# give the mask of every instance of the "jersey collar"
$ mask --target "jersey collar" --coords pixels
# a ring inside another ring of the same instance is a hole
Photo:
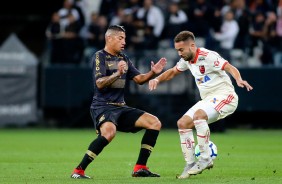
[[[200,52],[200,48],[197,48],[194,60],[189,61],[191,62],[189,63],[194,64],[197,62],[199,53]]]

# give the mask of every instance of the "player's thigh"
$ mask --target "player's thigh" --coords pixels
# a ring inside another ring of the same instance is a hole
[[[222,119],[231,114],[237,109],[238,103],[238,97],[236,93],[231,93],[229,94],[219,94],[212,98],[207,98],[204,100],[202,100],[206,102],[204,103],[210,104],[218,114],[218,118],[214,121],[221,119]]]
[[[137,127],[136,124],[140,118],[141,117],[142,117],[145,112],[145,111],[138,109],[129,107],[125,107],[122,111],[122,112],[118,119],[117,124],[117,130],[119,131],[126,132],[130,132],[134,133],[139,131],[142,130],[143,127]]]
[[[211,123],[216,121],[217,120],[218,120],[220,114],[215,110],[211,102],[202,100],[198,102],[188,110],[185,114],[193,119],[193,121],[197,119],[206,119],[208,123]]]
[[[138,118],[135,124],[136,128],[137,127],[148,129],[160,130],[161,128],[161,123],[157,117],[153,115],[146,112],[143,115]]]

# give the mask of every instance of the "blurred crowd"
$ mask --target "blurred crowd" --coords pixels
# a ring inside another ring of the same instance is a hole
[[[103,48],[105,39],[104,36],[105,31],[109,25],[118,24],[124,26],[126,30],[126,52],[139,54],[143,50],[157,51],[161,49],[163,54],[173,49],[173,39],[176,34],[182,30],[189,30],[195,33],[198,46],[218,51],[222,56],[233,64],[239,66],[264,66],[268,65],[277,66],[282,66],[282,0],[155,0],[64,0],[62,7],[53,13],[46,31],[46,35],[48,39],[50,54],[50,64],[63,64],[67,63],[76,64],[86,63],[94,52]]]

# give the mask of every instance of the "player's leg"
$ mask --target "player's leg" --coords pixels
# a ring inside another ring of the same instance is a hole
[[[112,140],[115,136],[116,132],[116,127],[113,123],[109,122],[104,122],[100,127],[100,133],[96,139],[91,142],[84,156],[81,161],[78,165],[74,170],[71,176],[73,178],[79,179],[84,178],[90,178],[90,177],[85,175],[84,172],[89,164],[97,157],[108,144],[108,143],[112,141]]]
[[[210,136],[210,130],[207,122],[208,118],[206,113],[204,110],[200,109],[196,111],[194,115],[193,120],[197,134],[197,141],[201,153],[200,158],[205,159],[209,159],[209,155],[208,148]],[[215,113],[217,113],[216,110]]]
[[[101,113],[104,115],[98,115],[97,117],[98,121],[96,121],[96,116],[97,112],[95,112],[92,108],[91,110],[91,115],[93,120],[96,125],[95,126],[98,133],[98,135],[90,144],[87,151],[86,152],[81,161],[74,170],[71,176],[71,178],[80,179],[89,179],[90,177],[85,175],[84,173],[87,167],[102,151],[112,140],[115,136],[116,132],[116,125],[111,122],[113,122],[116,121],[112,118],[117,118],[117,117],[110,116],[110,112],[106,113]],[[113,119],[111,121],[110,123],[109,119]]]
[[[208,169],[213,167],[213,162],[210,156],[209,142],[210,138],[210,130],[208,124],[217,120],[219,116],[219,113],[214,109],[212,105],[209,104],[209,102],[200,101],[196,106],[192,107],[195,111],[194,115],[193,116],[193,120],[197,134],[197,142],[199,146],[200,152],[200,157],[198,161],[195,165],[195,166],[191,168],[188,172],[191,175],[200,174],[203,170]]]
[[[192,115],[193,118],[193,114],[190,109],[184,116],[182,116],[177,122],[177,123],[180,139],[180,143],[181,149],[184,157],[185,163],[186,161],[185,166],[181,175],[177,176],[178,179],[182,179],[187,178],[189,177],[188,170],[189,170],[195,165],[194,146],[194,139],[193,130],[194,124],[192,119],[190,116]],[[189,116],[187,113],[189,112]]]
[[[139,117],[135,123],[135,127],[139,128],[146,129],[145,133],[141,141],[141,146],[138,158],[132,174],[133,177],[160,177],[160,175],[149,171],[147,165],[146,165],[148,160],[155,145],[161,128],[161,123],[157,117],[152,115],[148,113],[144,113]]]

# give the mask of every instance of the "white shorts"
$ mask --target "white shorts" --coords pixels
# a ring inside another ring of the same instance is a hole
[[[193,119],[194,115],[194,114],[197,110],[201,109],[206,112],[206,113],[208,117],[208,123],[212,123],[218,120],[222,119],[231,114],[235,111],[238,105],[238,97],[236,93],[231,93],[233,94],[221,94],[209,96],[202,100],[198,102],[188,110],[185,114],[186,115],[187,115]]]

